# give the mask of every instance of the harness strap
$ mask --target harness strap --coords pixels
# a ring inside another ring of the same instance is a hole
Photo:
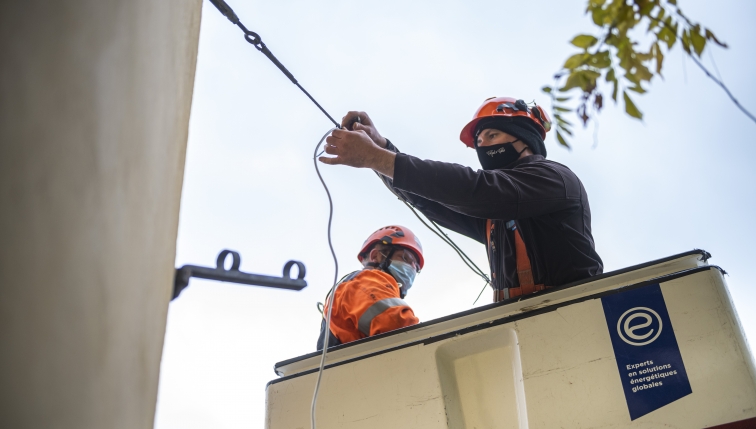
[[[534,285],[534,280],[531,263],[527,254],[526,247],[519,230],[514,225],[514,221],[507,222],[507,227],[514,230],[516,268],[518,276],[519,286],[500,290],[494,289],[494,302],[498,302],[507,299],[530,294],[547,289],[548,287],[542,284]],[[493,233],[494,224],[489,218],[486,223],[489,252],[491,245],[491,237]]]

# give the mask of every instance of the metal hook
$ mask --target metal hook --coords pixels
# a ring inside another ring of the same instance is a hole
[[[218,254],[216,266],[218,270],[234,271],[238,271],[240,267],[240,255],[238,252],[226,249],[225,249]],[[232,267],[228,270],[225,269],[225,262],[229,254],[232,256]]]
[[[298,273],[297,280],[301,280],[305,278],[306,270],[304,264],[298,261],[290,260],[285,265],[283,269],[283,278],[291,279],[290,271],[293,266],[296,265],[298,269]]]

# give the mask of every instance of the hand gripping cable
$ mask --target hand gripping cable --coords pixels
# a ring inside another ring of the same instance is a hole
[[[334,120],[332,116],[300,85],[296,79],[286,68],[273,54],[262,41],[261,37],[257,33],[246,28],[232,9],[224,0],[209,0],[231,23],[239,27],[244,33],[245,40],[266,56],[284,75],[304,93],[337,128],[341,128],[340,124]]]

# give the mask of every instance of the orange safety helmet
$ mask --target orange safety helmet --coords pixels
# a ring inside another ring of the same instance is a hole
[[[424,261],[422,247],[418,239],[411,230],[405,227],[391,225],[379,229],[370,235],[364,243],[358,255],[358,260],[362,262],[366,253],[371,247],[377,243],[402,247],[411,250],[417,255],[420,268],[423,269]]]
[[[544,110],[539,106],[535,106],[530,108],[521,100],[517,100],[511,97],[491,97],[485,101],[476,112],[473,119],[462,129],[459,139],[469,147],[474,148],[475,130],[478,123],[483,119],[489,117],[524,117],[529,119],[536,124],[540,132],[542,140],[545,140],[546,134],[551,128],[551,123],[550,119]]]

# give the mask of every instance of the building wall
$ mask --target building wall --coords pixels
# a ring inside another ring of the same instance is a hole
[[[180,197],[199,32],[201,0],[82,0],[50,1],[4,1],[0,6],[0,422],[7,428],[148,428],[153,426],[160,363],[168,304],[171,296]]]

